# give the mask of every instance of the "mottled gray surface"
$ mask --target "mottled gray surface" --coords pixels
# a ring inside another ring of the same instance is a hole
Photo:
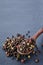
[[[17,32],[25,34],[29,29],[31,31],[30,35],[32,36],[36,31],[42,27],[43,27],[43,0],[0,0],[0,65],[20,65],[21,64],[22,65],[22,63],[18,62],[14,59],[15,60],[11,60],[11,58],[7,58],[5,55],[5,53],[2,49],[2,45],[4,40],[5,40],[7,36],[11,36],[13,34],[14,36]],[[43,43],[43,35],[42,35],[38,38],[37,42],[39,49],[42,51],[40,55],[39,54],[40,62],[38,64],[34,63],[33,59],[34,60],[33,56],[31,60],[27,60],[29,61],[23,64],[24,65],[29,65],[27,64],[31,65],[35,64],[33,65],[43,65],[43,51],[41,47],[41,43]]]

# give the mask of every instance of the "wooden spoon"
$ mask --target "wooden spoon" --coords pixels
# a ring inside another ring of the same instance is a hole
[[[35,42],[36,40],[43,32],[43,28],[39,29],[41,30],[37,30],[39,31],[37,32],[29,39],[28,39],[30,43],[33,41],[31,40],[32,38]],[[20,55],[27,55],[31,53],[32,53],[33,50],[32,50],[27,53],[23,53],[19,51],[20,44],[19,46],[18,44],[17,51]]]

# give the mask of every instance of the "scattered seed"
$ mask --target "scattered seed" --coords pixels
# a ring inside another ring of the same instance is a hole
[[[29,60],[30,59],[30,55],[28,55]]]
[[[35,59],[35,63],[38,63],[39,61],[39,59]]]
[[[12,37],[13,38],[14,38],[13,34]]]
[[[30,33],[29,29],[28,32],[29,33]]]
[[[17,37],[21,36],[21,34],[17,33]]]
[[[33,54],[35,54],[35,51],[33,51]]]
[[[25,59],[21,59],[21,63],[24,63],[25,61]]]
[[[6,56],[9,57],[11,55],[7,52],[6,51]]]
[[[28,33],[26,33],[26,36],[28,36]]]
[[[30,38],[30,36],[27,37]]]

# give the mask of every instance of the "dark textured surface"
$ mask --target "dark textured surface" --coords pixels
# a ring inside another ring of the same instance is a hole
[[[14,59],[13,61],[11,58],[7,58],[4,51],[2,49],[2,45],[8,35],[9,36],[11,37],[13,33],[14,36],[17,32],[24,34],[29,30],[31,31],[30,35],[32,36],[36,31],[42,27],[43,27],[43,0],[0,0],[0,65],[20,65],[21,64],[21,65],[23,64],[21,63],[19,62]],[[27,64],[31,65],[35,64],[33,65],[43,65],[43,48],[41,48],[41,44],[43,43],[43,33],[37,40],[37,44],[40,50],[41,50],[41,54],[39,56],[40,62],[38,64],[33,61],[35,58],[33,55],[32,58],[25,63],[23,65],[29,65]]]

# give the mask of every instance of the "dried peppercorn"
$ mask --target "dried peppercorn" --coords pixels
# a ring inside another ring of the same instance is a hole
[[[29,29],[28,32],[29,33],[30,33]]]
[[[17,37],[21,36],[21,34],[17,33]]]
[[[26,33],[26,36],[28,36],[28,33]]]
[[[28,57],[29,60],[31,58],[29,54]]]
[[[39,61],[38,57],[36,60],[35,58],[35,63],[38,63]]]
[[[25,61],[25,59],[21,59],[21,63],[24,63]]]
[[[35,51],[33,51],[33,54],[35,54]]]
[[[11,56],[10,55],[10,53],[9,52],[5,52],[7,57]]]
[[[12,38],[14,38],[14,35],[12,35]]]
[[[30,38],[30,35],[27,37]]]

